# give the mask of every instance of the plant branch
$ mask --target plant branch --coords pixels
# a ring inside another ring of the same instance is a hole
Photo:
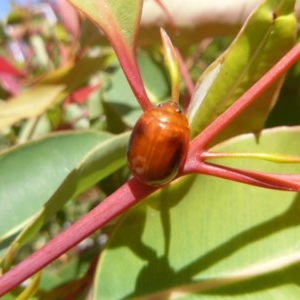
[[[281,190],[285,190],[300,191],[299,175],[291,175],[273,174],[241,170],[216,165],[203,162],[206,157],[201,155],[207,152],[205,148],[215,137],[219,133],[235,118],[257,99],[261,94],[286,72],[287,72],[290,67],[300,59],[300,43],[298,43],[270,70],[264,75],[242,96],[230,107],[199,134],[190,144],[189,151],[185,165],[181,174],[196,173],[206,174],[257,186]]]
[[[210,163],[206,163],[200,162],[198,166],[195,166],[195,172],[199,173],[213,176],[246,184],[248,184],[260,187],[279,190],[290,191],[300,191],[300,174],[278,174],[259,172],[248,170],[237,169],[218,165]]]
[[[183,78],[189,95],[189,98],[191,98],[193,94],[194,90],[194,84],[191,78],[187,69],[184,61],[178,49],[176,49],[177,57],[178,57],[178,61],[182,78]]]
[[[97,230],[105,225],[111,220],[132,206],[157,189],[155,188],[144,185],[133,178],[121,187],[114,193],[107,198],[96,207],[50,241],[43,247],[35,252],[9,271],[0,277],[0,296],[2,296],[35,273],[53,261],[61,255],[73,247],[85,238]]]
[[[204,151],[206,146],[214,139],[216,135],[222,131],[225,127],[241,113],[250,105],[269,87],[278,79],[288,71],[288,69],[300,59],[300,43],[298,43],[280,60],[247,91],[231,106],[222,114],[209,125],[190,143],[190,147],[188,157],[195,157],[199,151]],[[189,162],[188,158],[185,168],[185,172],[188,172],[189,169],[194,167]]]

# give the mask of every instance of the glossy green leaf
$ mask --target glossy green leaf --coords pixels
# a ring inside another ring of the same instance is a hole
[[[63,289],[61,286],[64,284],[69,284],[73,282],[73,285],[76,285],[77,280],[83,277],[87,271],[91,260],[92,260],[91,253],[87,252],[81,254],[79,258],[67,260],[69,261],[65,264],[60,264],[57,269],[49,269],[43,270],[40,285],[40,289],[46,292],[46,294],[46,295],[43,295],[45,299],[49,299],[46,296],[50,297],[55,295],[57,299],[62,299],[63,297],[62,295],[70,292],[70,289]],[[61,292],[56,295],[52,290],[56,288]],[[48,291],[50,295],[47,295]]]
[[[91,57],[86,56],[76,61],[63,66],[64,67],[59,68],[48,74],[40,80],[40,83],[53,85],[58,84],[64,84],[66,87],[66,93],[69,93],[75,90],[85,84],[90,77],[94,74],[107,66],[110,58],[110,54],[102,55]]]
[[[142,1],[132,0],[125,1],[103,0],[67,0],[94,22],[96,26],[102,30],[110,42],[115,51],[126,77],[135,95],[140,102],[141,106],[145,109],[150,106],[147,94],[144,88],[136,60],[135,53],[135,44],[142,7]]]
[[[165,64],[169,72],[170,77],[171,81],[172,92],[171,95],[171,100],[178,103],[179,99],[180,76],[180,71],[177,53],[170,39],[165,30],[161,28],[161,30],[160,28],[163,45],[163,52],[164,56]]]
[[[126,164],[126,154],[125,156],[128,142],[129,134],[128,132],[123,134],[114,136],[112,135],[107,135],[90,149],[90,151],[84,156],[64,179],[60,186],[53,190],[52,191],[53,193],[47,202],[34,217],[31,222],[20,234],[11,245],[12,248],[17,248],[23,245],[37,233],[43,224],[61,208],[68,200],[86,190],[94,185],[99,181]]]
[[[294,13],[294,0],[283,1],[271,0],[265,0],[250,17],[240,33],[226,52],[217,59],[207,70],[200,79],[196,88],[188,114],[191,127],[191,133],[193,137],[202,130],[233,103],[267,71],[294,45],[296,26],[296,21]],[[277,98],[278,91],[281,86],[282,80],[275,83],[248,108],[225,129],[217,139],[219,141],[237,135],[241,133],[250,132],[258,133],[263,127],[265,121]]]
[[[122,38],[122,39],[128,47],[132,47],[133,43],[134,43],[136,27],[139,21],[139,13],[140,1],[131,0],[124,2],[118,2],[111,0],[97,0],[99,1],[91,0],[69,0],[70,4],[71,3],[81,11],[87,14],[95,23],[101,27],[103,31],[107,34],[109,39],[113,40],[117,39],[117,36],[112,36],[115,34]]]
[[[57,134],[19,146],[1,154],[0,159],[0,166],[1,170],[0,179],[0,242],[9,236],[22,228],[29,219],[40,210],[47,201],[86,153],[97,144],[111,138],[109,134],[90,131],[78,132]]]
[[[292,255],[297,255],[298,259],[293,263],[299,263],[300,218],[299,214],[300,196],[296,193],[271,190],[255,187],[203,175],[191,175],[174,182],[171,186],[156,193],[133,209],[121,220],[107,247],[101,256],[95,280],[95,299],[122,299],[150,295],[150,299],[167,299],[176,298],[193,299],[192,293],[200,293],[200,299],[258,299],[269,300],[274,299],[274,295],[279,295],[276,299],[298,299],[300,294],[298,271],[297,267],[284,269],[282,265],[271,264],[277,260],[283,260]],[[252,133],[237,137],[215,147],[213,151],[228,152],[267,152],[286,153],[294,155],[299,154],[300,144],[300,127],[293,128],[279,128],[263,131],[258,145]],[[261,170],[271,172],[300,174],[300,164],[279,164],[263,161],[240,159],[217,159],[215,163],[224,164],[239,168]],[[260,273],[250,268],[259,266]],[[160,293],[155,297],[152,293]],[[182,294],[176,294],[175,289]]]
[[[133,127],[142,112],[142,109],[136,100],[124,75],[121,69],[119,67],[113,74],[111,78],[111,83],[106,90],[104,90],[102,95],[108,116],[108,120],[113,124],[109,127],[116,126],[116,118],[120,119],[127,126]],[[151,56],[144,52],[140,51],[138,57],[138,61],[141,72],[147,93],[154,104],[164,101],[169,94],[169,85],[163,69]]]
[[[6,102],[0,103],[0,129],[8,127],[23,119],[37,116],[45,112],[46,109],[58,99],[59,94],[63,91],[65,87],[63,84],[53,85],[44,85],[40,84],[32,87],[15,97],[10,99]]]
[[[161,63],[156,60],[150,55],[143,51],[139,51],[137,58],[139,67],[141,72],[145,88],[150,99],[152,103],[157,104],[164,100],[171,100],[167,98],[170,94],[170,88],[168,79],[165,72],[165,66]]]

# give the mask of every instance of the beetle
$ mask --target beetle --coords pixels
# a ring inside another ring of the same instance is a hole
[[[129,142],[127,153],[128,166],[135,177],[142,182],[151,186],[160,186],[169,182],[174,179],[185,162],[188,150],[190,132],[187,119],[181,110],[177,102],[173,101],[168,101],[151,108],[143,113],[135,125],[132,131]]]

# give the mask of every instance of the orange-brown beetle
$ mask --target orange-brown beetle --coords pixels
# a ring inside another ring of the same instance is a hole
[[[133,129],[130,139],[127,155],[129,167],[136,178],[148,185],[155,186],[159,186],[168,183],[177,175],[180,168],[184,163],[187,155],[190,133],[187,119],[180,109],[177,103],[173,101],[169,101],[152,108],[145,112],[139,119]]]

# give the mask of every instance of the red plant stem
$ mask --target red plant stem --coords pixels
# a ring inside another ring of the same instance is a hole
[[[280,60],[247,91],[231,106],[222,114],[209,125],[190,143],[190,147],[188,157],[195,157],[197,152],[202,152],[205,148],[222,129],[223,129],[250,105],[255,101],[258,96],[259,96],[278,79],[285,73],[289,70],[288,69],[300,59],[300,43],[298,43]],[[190,163],[187,159],[187,163],[184,169],[184,173],[189,172],[189,170],[194,167]]]
[[[290,67],[300,59],[300,43],[298,43],[270,70],[264,75],[244,94],[230,107],[199,134],[190,144],[189,151],[186,162],[184,166],[181,174],[196,173],[200,173],[229,179],[244,183],[263,187],[279,189],[299,191],[300,187],[299,180],[294,181],[288,180],[288,178],[281,175],[267,174],[259,173],[250,171],[229,169],[225,167],[203,163],[206,158],[201,156],[202,153],[206,153],[206,147],[220,131],[226,127],[229,123],[251,104],[275,81],[281,77]]]
[[[140,105],[144,111],[150,109],[152,106],[144,88],[144,86],[141,75],[140,74],[139,69],[135,56],[128,55],[124,55],[124,51],[123,54],[118,54],[118,59],[123,70],[127,70],[124,73],[132,90]]]
[[[191,98],[194,91],[194,85],[192,80],[187,69],[184,61],[178,49],[176,49],[176,53],[178,58],[179,65],[181,74],[185,82],[188,93]]]
[[[224,166],[217,165],[209,163],[204,163],[202,162],[200,167],[196,168],[198,174],[200,168],[202,174],[208,175],[238,182],[252,185],[260,187],[279,190],[290,191],[300,191],[300,175],[296,174],[289,175],[281,174],[277,174],[258,172],[253,171],[249,170],[236,169]]]
[[[172,16],[163,2],[164,1],[158,0],[154,0],[159,7],[161,8],[164,13],[166,17],[166,19],[169,25],[176,35],[177,31],[178,33],[178,28]]]
[[[107,198],[96,207],[50,241],[45,245],[9,271],[0,277],[0,296],[2,296],[35,273],[53,261],[95,231],[123,212],[137,203],[156,189],[142,184],[133,178],[125,184],[114,193]]]
[[[145,89],[140,71],[138,65],[136,57],[135,49],[137,30],[138,25],[134,26],[134,31],[135,37],[131,44],[128,44],[125,40],[124,35],[118,25],[116,21],[114,16],[108,8],[104,1],[97,1],[98,8],[101,12],[104,18],[109,24],[109,26],[100,26],[97,20],[93,20],[90,15],[86,15],[86,12],[82,10],[73,3],[71,1],[71,4],[75,5],[79,11],[80,11],[84,14],[96,24],[104,32],[106,37],[109,41],[113,48],[118,58],[120,64],[122,68],[130,86],[132,90],[143,110],[147,110],[152,106]],[[141,10],[140,8],[139,13],[137,20],[140,20],[141,14]]]

